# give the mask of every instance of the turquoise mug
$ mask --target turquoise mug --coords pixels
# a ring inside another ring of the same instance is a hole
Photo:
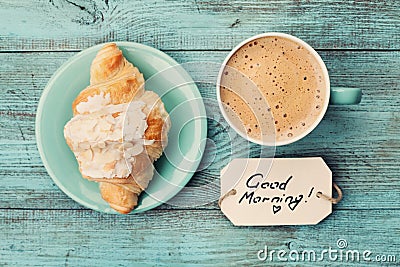
[[[329,75],[325,64],[317,52],[308,44],[302,40],[294,36],[288,34],[275,32],[268,32],[251,37],[238,44],[228,55],[221,66],[218,76],[216,90],[217,98],[221,112],[228,123],[236,132],[244,138],[254,143],[269,146],[280,146],[290,144],[303,138],[316,128],[321,121],[325,114],[329,104],[336,105],[352,105],[360,103],[362,94],[361,90],[358,88],[342,87],[331,87],[330,84]],[[306,129],[303,133],[296,135],[289,139],[283,140],[276,140],[272,142],[269,140],[261,140],[250,137],[247,133],[242,130],[243,126],[237,126],[229,117],[225,110],[221,99],[220,88],[222,76],[225,68],[228,62],[231,58],[241,47],[250,42],[263,37],[277,37],[289,39],[301,45],[309,51],[315,58],[318,61],[323,73],[326,83],[325,90],[326,88],[326,96],[325,101],[322,107],[322,111],[318,117],[310,127]]]

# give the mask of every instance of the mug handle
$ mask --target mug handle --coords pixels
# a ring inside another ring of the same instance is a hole
[[[330,104],[337,105],[347,105],[358,104],[360,103],[362,94],[361,89],[357,88],[343,87],[332,87],[331,90],[330,100]]]

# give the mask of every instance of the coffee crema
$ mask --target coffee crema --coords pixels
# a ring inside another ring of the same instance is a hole
[[[224,109],[231,121],[240,121],[241,126],[248,136],[259,140],[267,134],[275,133],[275,141],[282,141],[291,139],[305,132],[318,118],[323,110],[326,94],[326,83],[321,65],[317,58],[307,49],[299,43],[284,37],[266,36],[250,41],[237,50],[228,61],[222,74],[220,86],[220,92],[221,100],[224,104]],[[248,89],[253,86],[258,92]]]

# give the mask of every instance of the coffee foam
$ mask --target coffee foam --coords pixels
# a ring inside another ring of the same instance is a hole
[[[302,134],[314,123],[321,113],[326,97],[326,82],[323,76],[323,71],[317,59],[303,46],[287,38],[286,37],[262,37],[244,44],[230,59],[222,74],[220,92],[221,99],[225,106],[225,110],[230,119],[236,117],[235,121],[240,121],[245,132],[252,138],[261,139],[263,135],[271,133],[271,127],[275,129],[275,140],[284,141]],[[254,95],[254,90],[248,90],[252,82],[258,90],[258,95]],[[244,77],[251,81],[246,84],[242,81]],[[232,68],[241,73],[242,77],[235,73]],[[273,126],[270,122],[271,117],[273,118]]]

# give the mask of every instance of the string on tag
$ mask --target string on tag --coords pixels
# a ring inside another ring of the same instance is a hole
[[[233,195],[235,195],[237,193],[236,189],[232,189],[230,190],[222,196],[220,198],[218,202],[219,207],[221,208],[222,201],[227,197]]]
[[[333,183],[333,186],[337,192],[338,196],[337,198],[330,197],[326,195],[321,192],[320,191],[316,193],[317,198],[321,198],[331,202],[332,204],[336,204],[340,202],[343,196],[343,194],[339,186],[335,183]],[[230,190],[222,196],[220,198],[218,202],[218,205],[221,209],[221,205],[224,199],[232,195],[234,195],[238,192],[234,188]]]
[[[322,198],[326,200],[331,202],[332,204],[336,204],[340,202],[343,196],[342,192],[339,186],[335,183],[333,183],[333,186],[337,192],[338,196],[337,198],[330,197],[325,195],[321,192],[317,192],[316,195],[318,198]]]

